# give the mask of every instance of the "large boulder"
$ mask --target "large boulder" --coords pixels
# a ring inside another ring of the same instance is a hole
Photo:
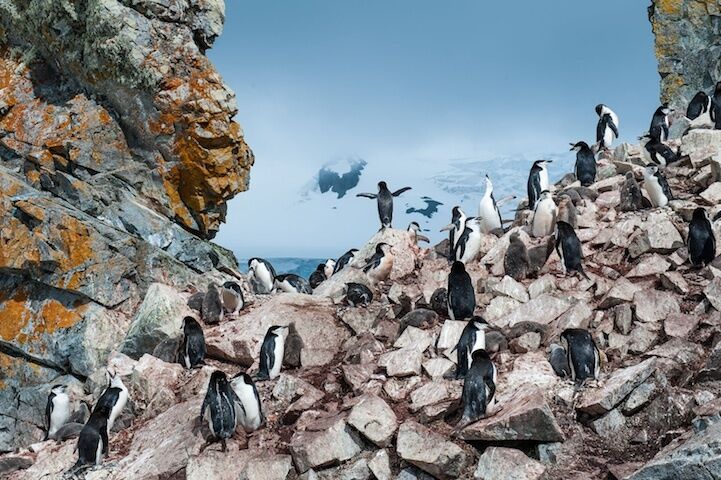
[[[585,390],[576,407],[578,411],[593,415],[599,415],[611,410],[622,401],[637,387],[642,383],[655,371],[656,365],[656,360],[652,357],[638,364],[614,371],[604,382],[602,386],[598,388],[590,388]]]
[[[421,425],[411,420],[407,420],[399,428],[396,449],[399,457],[438,478],[445,479],[458,478],[466,467],[469,459],[467,454],[454,443],[447,441],[444,437]]]
[[[289,449],[297,470],[302,473],[314,468],[328,466],[351,459],[356,455],[361,452],[363,444],[358,435],[352,428],[348,426],[345,419],[341,416],[334,416],[329,418],[321,419],[308,426],[307,430],[295,432],[290,441]]]

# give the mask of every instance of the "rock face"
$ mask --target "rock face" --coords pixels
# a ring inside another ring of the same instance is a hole
[[[69,371],[83,378],[105,363],[110,350],[118,348],[151,284],[158,281],[180,290],[205,287],[209,279],[223,280],[238,270],[232,254],[209,242],[225,219],[226,201],[246,189],[253,156],[233,118],[237,109],[233,95],[203,53],[223,30],[224,6],[222,1],[171,2],[102,0],[57,2],[10,1],[0,4],[0,246],[0,317],[0,362],[4,366],[0,409],[13,411],[8,399]],[[23,444],[30,438],[16,431],[13,419],[0,418],[0,430]],[[155,345],[133,345],[138,356],[153,349]],[[0,452],[14,446],[0,438]],[[28,369],[38,369],[38,374],[26,379]]]

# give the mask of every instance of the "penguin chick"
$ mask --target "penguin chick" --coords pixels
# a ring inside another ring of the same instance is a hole
[[[373,299],[373,292],[366,285],[358,283],[350,282],[346,284],[346,301],[348,305],[352,307],[361,306],[368,306]]]
[[[557,207],[549,191],[546,190],[541,193],[540,197],[535,206],[532,222],[532,233],[534,237],[538,238],[550,235],[553,232],[556,220],[557,212]]]
[[[529,273],[530,263],[528,251],[524,242],[522,241],[518,232],[511,233],[509,241],[509,246],[504,257],[504,273],[517,281],[521,281],[528,277]]]
[[[245,301],[243,295],[242,290],[239,284],[233,281],[226,281],[220,290],[222,303],[224,311],[234,316],[237,316],[239,311],[243,309],[245,305]]]
[[[570,376],[570,368],[568,364],[568,360],[566,350],[562,346],[555,343],[550,344],[550,353],[549,362],[557,376],[562,377]]]
[[[316,266],[318,267],[311,274],[309,278],[309,284],[312,289],[316,289],[322,282],[326,280],[325,271],[326,264],[321,263]]]
[[[223,316],[222,298],[219,290],[214,283],[209,283],[206,294],[203,300],[201,315],[202,319],[206,324],[213,325],[220,323]]]
[[[301,352],[304,347],[304,343],[295,326],[295,321],[288,324],[288,331],[285,340],[283,359],[283,365],[292,368],[299,368],[301,365]]]

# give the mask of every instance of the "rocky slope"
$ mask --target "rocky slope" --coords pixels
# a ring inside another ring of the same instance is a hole
[[[447,319],[437,299],[450,271],[441,247],[425,250],[411,245],[406,231],[390,230],[375,235],[358,254],[366,258],[380,239],[392,244],[396,257],[390,280],[379,288],[370,307],[350,308],[343,303],[343,285],[349,281],[369,282],[359,269],[349,267],[319,286],[313,295],[281,294],[247,297],[251,303],[237,318],[227,317],[218,326],[204,326],[211,361],[202,369],[187,371],[171,361],[168,347],[178,336],[177,321],[189,312],[188,292],[156,282],[150,288],[123,346],[136,358],[115,352],[107,364],[123,375],[132,399],[111,438],[111,453],[102,466],[86,473],[88,479],[224,478],[264,479],[587,478],[643,479],[714,478],[721,476],[721,421],[721,261],[699,270],[688,265],[685,244],[690,214],[697,205],[705,206],[712,215],[721,210],[721,180],[717,163],[721,150],[721,131],[694,130],[680,140],[684,159],[664,170],[676,199],[663,209],[627,209],[627,174],[640,179],[642,166],[650,161],[639,146],[623,144],[599,162],[598,181],[589,188],[580,187],[571,174],[554,187],[557,196],[566,191],[575,201],[577,232],[583,244],[588,279],[562,275],[557,254],[553,252],[537,276],[518,282],[503,274],[503,260],[510,236],[517,231],[528,246],[545,248],[547,239],[531,239],[526,233],[527,213],[520,213],[512,230],[501,237],[485,236],[481,257],[468,265],[482,314],[493,327],[487,342],[499,371],[496,406],[486,418],[455,432],[462,381],[453,379],[455,347],[465,323]],[[269,425],[248,437],[238,430],[223,454],[216,445],[202,452],[205,430],[194,425],[211,371],[217,367],[229,373],[256,370],[261,340],[270,325],[294,322],[305,344],[299,368],[285,368],[279,379],[258,383]],[[549,347],[565,327],[588,327],[603,354],[601,378],[577,390],[571,381],[556,376],[547,360]],[[0,458],[0,466],[11,458],[23,458],[26,467],[9,478],[59,477],[75,462],[74,440],[62,443],[40,442]],[[103,387],[103,370],[98,368],[84,384],[74,384],[75,398],[93,402]],[[25,414],[38,416],[42,406],[28,403]]]
[[[62,373],[83,380],[107,361],[109,352],[119,346],[151,283],[162,282],[183,290],[206,286],[208,281],[238,274],[234,256],[209,242],[225,217],[225,201],[246,188],[253,157],[234,118],[235,98],[203,53],[223,29],[224,3],[216,0],[128,0],[46,1],[14,0],[0,2],[0,319],[0,452],[39,438],[36,390]]]

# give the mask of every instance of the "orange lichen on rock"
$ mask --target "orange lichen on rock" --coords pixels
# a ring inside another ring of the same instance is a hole
[[[3,321],[0,321],[0,338],[7,341],[15,340],[26,326],[32,315],[27,303],[28,299],[28,293],[23,289],[18,289],[12,297],[8,298],[4,298],[0,295],[0,317]]]
[[[59,329],[63,329],[68,328],[76,324],[82,320],[82,314],[86,308],[82,305],[75,310],[71,310],[67,308],[61,303],[56,300],[52,299],[44,304],[40,311],[39,317],[34,322],[34,334],[52,333]]]

